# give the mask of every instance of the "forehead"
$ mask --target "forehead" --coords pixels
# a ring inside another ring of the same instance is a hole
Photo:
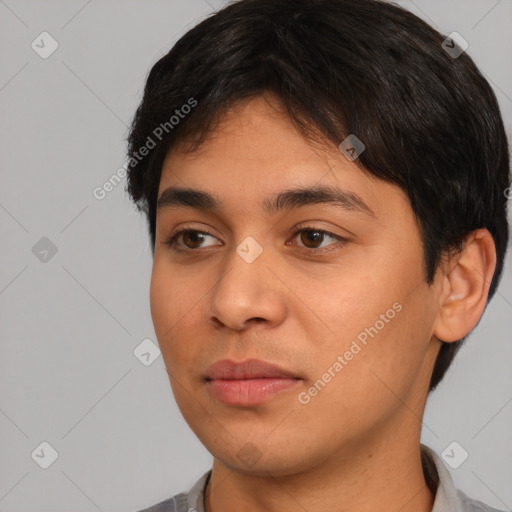
[[[281,101],[273,95],[259,96],[239,101],[226,111],[220,113],[211,124],[204,140],[198,148],[190,152],[185,149],[186,141],[178,143],[170,149],[166,157],[163,168],[164,171],[173,161],[193,165],[194,161],[212,160],[211,167],[218,161],[221,165],[227,160],[232,161],[236,160],[241,161],[241,165],[248,167],[253,163],[265,162],[267,168],[271,160],[278,159],[280,163],[299,161],[314,151],[325,160],[328,153],[338,153],[334,144],[323,137],[316,143],[306,140],[299,132],[293,124]]]
[[[176,146],[168,152],[163,165],[159,189],[159,197],[166,193],[167,198],[160,202],[185,204],[184,194],[179,199],[175,189],[201,191],[207,193],[209,197],[195,197],[196,204],[202,203],[205,207],[214,200],[216,207],[237,205],[239,211],[253,210],[256,205],[263,212],[270,213],[277,210],[278,194],[292,189],[311,190],[325,195],[325,191],[344,196],[346,206],[361,206],[369,212],[374,212],[379,209],[380,204],[390,200],[389,194],[404,196],[398,188],[364,171],[329,141],[322,144],[307,140],[296,128],[278,101],[272,98],[257,97],[242,103],[222,116],[197,151],[187,152]],[[289,193],[285,201],[289,207],[293,207],[293,200]],[[169,187],[173,189],[170,193],[165,192]]]

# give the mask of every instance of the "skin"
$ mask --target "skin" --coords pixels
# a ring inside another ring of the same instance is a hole
[[[150,293],[152,318],[176,401],[187,423],[214,457],[212,474],[205,496],[206,512],[326,510],[360,511],[393,510],[404,512],[431,511],[434,497],[425,483],[420,460],[420,435],[430,376],[441,342],[455,341],[468,333],[477,323],[484,309],[496,260],[492,238],[486,229],[471,234],[463,251],[443,260],[432,286],[426,285],[421,238],[407,196],[397,187],[365,173],[333,144],[311,144],[298,133],[274,97],[255,97],[225,114],[198,152],[186,153],[178,147],[169,152],[164,164],[158,194],[173,185],[213,193],[222,200],[222,207],[214,211],[188,207],[169,207],[158,210],[156,243]],[[267,360],[302,377],[296,386],[262,405],[247,407],[223,404],[210,394],[204,378],[210,364],[227,358],[240,361],[250,358]],[[268,214],[261,203],[277,192],[299,185],[310,187],[321,184],[351,191],[361,197],[376,216],[330,204],[313,204]],[[350,347],[358,334],[374,324],[396,302],[403,307],[306,405],[298,400]],[[248,264],[235,250],[248,235],[254,238],[264,250],[254,262]],[[176,243],[185,252],[176,252],[164,241],[184,227],[211,233],[198,240],[181,236]],[[348,239],[345,243],[327,234],[312,242],[307,236],[320,229]],[[293,235],[299,227],[312,230]],[[248,451],[253,458],[239,456]]]

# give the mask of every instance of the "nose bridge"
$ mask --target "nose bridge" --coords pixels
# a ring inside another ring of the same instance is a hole
[[[268,261],[267,252],[254,238],[249,236],[244,239],[231,253],[226,260],[225,271],[215,286],[210,297],[209,312],[210,320],[214,319],[216,324],[220,323],[235,329],[240,329],[249,320],[254,319],[265,320],[272,323],[280,322],[285,313],[284,297],[278,281],[267,267]]]

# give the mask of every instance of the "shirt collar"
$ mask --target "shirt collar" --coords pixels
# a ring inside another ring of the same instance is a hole
[[[421,444],[421,455],[424,474],[427,482],[435,497],[432,512],[457,512],[466,510],[463,501],[463,495],[456,489],[451,475],[441,459],[432,449],[425,445]]]

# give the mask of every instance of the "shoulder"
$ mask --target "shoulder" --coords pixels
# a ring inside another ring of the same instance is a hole
[[[211,475],[211,470],[209,470],[200,477],[188,492],[183,492],[143,510],[139,510],[138,512],[204,512],[204,495],[207,484]]]
[[[188,512],[187,495],[186,493],[180,493],[171,498],[167,499],[148,508],[138,511],[141,512]]]
[[[463,507],[464,512],[504,512],[503,510],[494,508],[478,500],[474,499],[470,497],[461,490],[457,490],[458,497]]]
[[[425,445],[421,444],[422,462],[425,478],[434,495],[434,501],[432,512],[505,512],[502,510],[496,509],[476,499],[472,498],[459,489],[455,487],[451,474],[441,458],[432,449]]]

